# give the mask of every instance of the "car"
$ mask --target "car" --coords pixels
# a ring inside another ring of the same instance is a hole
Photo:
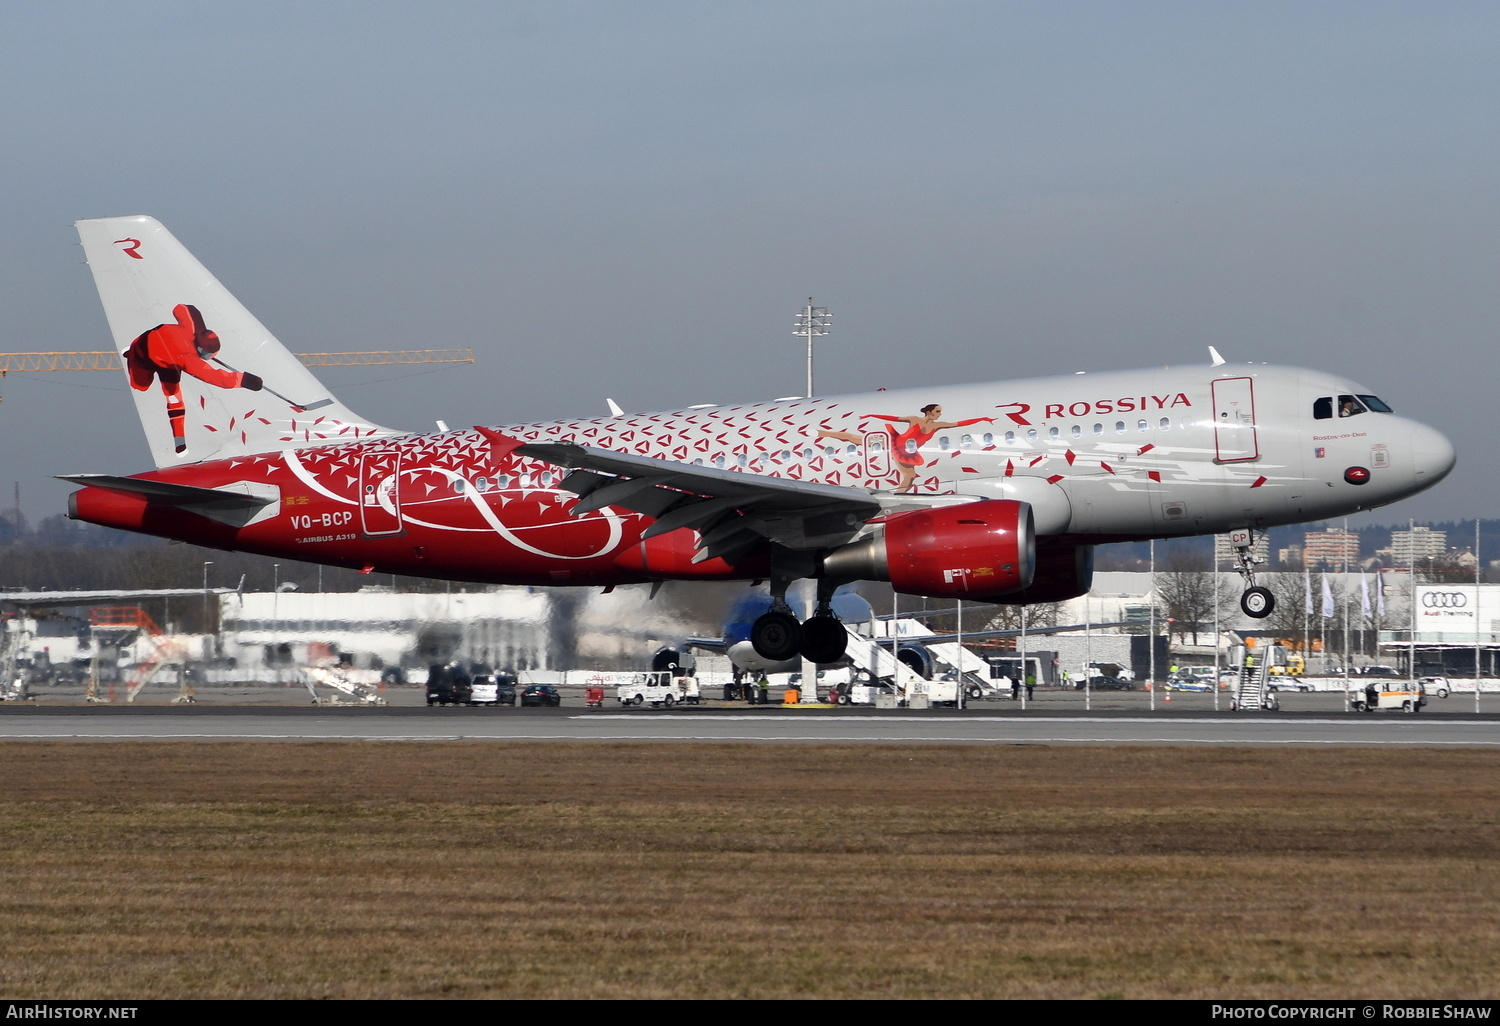
[[[1134,691],[1136,687],[1134,681],[1111,676],[1096,675],[1087,679],[1087,687],[1091,690],[1115,690]],[[1085,686],[1083,682],[1075,686],[1075,690],[1083,690]]]
[[[1425,676],[1419,679],[1419,689],[1425,694],[1432,694],[1441,699],[1446,699],[1451,694],[1451,687],[1446,677],[1440,676]]]
[[[430,666],[426,688],[426,700],[428,705],[470,704],[472,694],[472,679],[464,668],[455,662],[447,665],[434,664]]]
[[[1286,691],[1309,692],[1315,690],[1312,685],[1299,677],[1282,676],[1268,678],[1268,688],[1272,691]]]
[[[561,706],[561,697],[559,692],[554,686],[539,684],[533,684],[525,687],[520,693],[520,706]]]
[[[1213,689],[1210,681],[1200,679],[1195,676],[1178,676],[1169,677],[1165,684],[1166,690],[1189,692],[1211,692]]]
[[[481,674],[472,678],[469,705],[516,705],[517,697],[514,677],[506,673],[498,674]]]

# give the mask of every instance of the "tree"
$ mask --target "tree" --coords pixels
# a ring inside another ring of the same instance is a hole
[[[1191,634],[1193,645],[1197,646],[1200,634],[1212,631],[1216,613],[1225,597],[1216,594],[1217,582],[1208,560],[1196,554],[1178,553],[1168,558],[1166,570],[1157,574],[1155,582],[1159,617],[1172,621],[1169,632],[1184,641]]]

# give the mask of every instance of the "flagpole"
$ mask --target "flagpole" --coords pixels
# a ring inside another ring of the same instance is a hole
[[[1475,559],[1475,596],[1474,611],[1475,633],[1475,713],[1479,713],[1480,699],[1480,684],[1482,676],[1482,654],[1480,621],[1482,560],[1480,558],[1480,520],[1476,516],[1474,553]]]
[[[1212,689],[1213,693],[1215,713],[1219,711],[1220,667],[1220,659],[1219,654],[1221,639],[1220,610],[1220,563],[1216,544],[1214,558],[1214,582],[1215,586],[1214,605],[1215,624],[1214,639],[1214,668]]]
[[[1413,690],[1415,686],[1416,678],[1415,653],[1417,628],[1417,594],[1415,574],[1415,560],[1414,519],[1409,518],[1409,594],[1410,616],[1409,645],[1409,677]]]

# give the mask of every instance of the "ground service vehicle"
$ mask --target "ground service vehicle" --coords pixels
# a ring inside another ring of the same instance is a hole
[[[674,677],[668,672],[639,673],[630,683],[618,686],[616,696],[618,701],[625,706],[648,704],[655,706],[671,707],[678,704],[700,704],[701,692],[696,678],[684,676]]]
[[[1401,685],[1382,682],[1370,682],[1363,687],[1351,689],[1349,696],[1350,705],[1353,710],[1366,712],[1398,710],[1409,713],[1417,712],[1428,703],[1421,689],[1412,689]]]

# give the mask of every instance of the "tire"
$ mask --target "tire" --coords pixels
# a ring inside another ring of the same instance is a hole
[[[1267,617],[1275,610],[1275,596],[1266,588],[1258,586],[1247,589],[1242,595],[1240,603],[1243,612],[1248,616],[1254,619],[1263,619]]]
[[[668,709],[672,708],[675,703],[675,699],[674,696],[669,694],[663,699],[663,705]]]
[[[1414,709],[1412,702],[1408,700],[1402,702],[1402,713],[1412,713]]]
[[[644,702],[644,695],[637,693],[631,700],[631,704],[638,706],[642,705]]]
[[[800,654],[813,663],[824,664],[834,663],[843,658],[847,647],[848,633],[842,622],[832,615],[818,615],[809,618],[801,626],[801,643],[799,647]]]
[[[1445,688],[1443,689],[1439,689],[1436,693],[1437,697],[1441,699],[1445,699],[1449,697],[1449,691]]]
[[[978,685],[969,687],[966,693],[968,698],[972,700],[977,700],[981,698],[983,693],[982,689]]]
[[[780,662],[789,660],[798,655],[802,640],[802,626],[790,613],[768,612],[757,619],[752,626],[750,639],[755,652],[764,659]]]
[[[851,697],[846,694],[840,694],[837,699],[837,704],[846,706],[851,704]]]

